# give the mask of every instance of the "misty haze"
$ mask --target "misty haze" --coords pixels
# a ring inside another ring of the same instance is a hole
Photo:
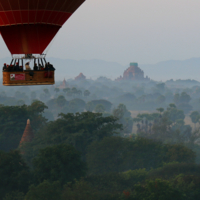
[[[0,62],[2,66],[0,93],[0,200],[188,200],[200,200],[200,194],[200,45],[199,12],[200,2],[196,0],[170,0],[166,1],[154,0],[150,1],[144,0],[70,0],[66,1],[40,0],[19,0],[17,4],[15,0],[4,1],[0,0]]]

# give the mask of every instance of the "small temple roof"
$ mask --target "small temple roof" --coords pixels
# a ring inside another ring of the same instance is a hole
[[[20,144],[20,145],[24,142],[31,142],[32,141],[34,137],[34,133],[33,132],[30,124],[30,120],[28,118],[27,123],[27,124],[21,139]]]
[[[64,79],[62,83],[59,87],[61,89],[63,89],[67,87],[67,83],[65,79]]]

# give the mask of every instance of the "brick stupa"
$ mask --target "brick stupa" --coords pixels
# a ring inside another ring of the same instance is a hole
[[[28,118],[27,123],[27,124],[22,137],[20,142],[20,146],[23,144],[21,143],[31,142],[32,141],[34,137],[34,133],[33,132],[30,124],[30,120]]]
[[[80,73],[76,78],[75,76],[75,80],[86,80],[86,75],[85,77],[83,73]]]
[[[59,89],[63,89],[67,87],[67,83],[65,79],[64,79],[62,83],[59,87]]]

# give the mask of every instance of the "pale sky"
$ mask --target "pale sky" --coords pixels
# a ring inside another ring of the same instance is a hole
[[[83,59],[100,59],[108,61],[115,61],[124,64],[135,61],[141,64],[149,64],[172,59],[181,60],[187,59],[193,57],[200,57],[200,0],[87,0],[65,24],[54,40],[48,52],[48,56],[53,57],[78,60]],[[1,37],[0,42],[0,58],[9,56],[10,54]]]

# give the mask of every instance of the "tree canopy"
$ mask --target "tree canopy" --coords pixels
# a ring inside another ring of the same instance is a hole
[[[72,145],[81,152],[83,157],[85,156],[87,147],[90,144],[94,141],[102,140],[104,137],[111,136],[117,133],[117,131],[121,129],[123,126],[117,123],[117,118],[113,117],[114,116],[103,117],[101,113],[83,112],[85,113],[78,113],[74,114],[70,113],[66,114],[60,114],[58,119],[49,123],[35,135],[35,137],[32,143],[24,146],[25,157],[29,157],[37,154],[38,150],[43,146],[43,148],[47,146],[54,145],[63,144],[63,143]]]
[[[1,128],[0,137],[0,150],[8,151],[12,149],[16,149],[18,146],[23,133],[26,126],[27,119],[30,119],[34,131],[36,131],[46,124],[46,120],[42,115],[42,114],[47,107],[46,106],[43,102],[38,101],[34,101],[30,106],[22,105],[24,106],[6,106],[0,105],[0,130]]]
[[[143,138],[137,138],[134,140],[118,137],[109,137],[104,139],[101,141],[95,141],[88,147],[87,156],[87,161],[89,168],[90,174],[101,174],[115,172],[120,172],[142,168],[148,169],[160,167],[165,163],[174,162],[180,162],[195,163],[195,154],[193,151],[182,145],[165,145],[159,142]]]
[[[40,183],[44,181],[44,180],[55,181],[59,181],[61,184],[65,184],[74,180],[75,179],[79,179],[80,177],[85,175],[86,169],[86,164],[81,160],[81,156],[79,152],[72,146],[64,144],[59,144],[61,145],[55,145],[51,147],[47,147],[43,149],[40,150],[37,156],[33,159],[34,173],[37,182]]]
[[[22,158],[19,152],[15,150],[8,153],[1,151],[0,152],[0,178],[1,176],[0,183],[0,200],[7,194],[12,192],[15,191],[23,192],[27,192],[29,184],[31,183],[31,174],[29,169],[25,162]]]

